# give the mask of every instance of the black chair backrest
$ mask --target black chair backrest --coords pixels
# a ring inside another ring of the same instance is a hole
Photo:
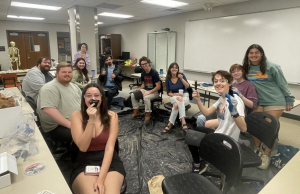
[[[267,147],[272,148],[278,135],[279,127],[279,122],[276,118],[269,114],[264,112],[254,112],[246,116],[245,120],[247,125],[247,132],[254,136],[263,142]]]
[[[159,90],[158,89],[158,93],[160,94],[160,97],[162,97],[163,91],[163,84],[162,80],[160,80],[160,84],[161,86]]]
[[[79,149],[75,142],[73,140],[71,143],[70,154],[71,152],[71,160],[73,164],[76,160],[79,150]],[[119,153],[119,142],[117,138],[115,145],[115,146],[114,148],[118,155]]]
[[[200,157],[214,166],[222,172],[226,177],[226,181],[227,187],[236,186],[239,184],[242,173],[243,168],[242,153],[241,148],[237,141],[230,137],[224,134],[217,133],[213,133],[205,136],[202,140],[200,145],[199,150]],[[226,141],[225,143],[224,145],[224,141]],[[230,149],[229,144],[231,147]]]
[[[25,96],[26,101],[27,101],[33,110],[36,111],[37,109],[37,105],[33,98],[29,96]]]
[[[142,73],[143,72],[143,68],[140,66],[136,66],[134,70],[134,73]]]

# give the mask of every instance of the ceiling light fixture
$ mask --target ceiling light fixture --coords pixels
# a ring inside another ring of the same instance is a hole
[[[35,17],[21,16],[11,15],[7,15],[7,18],[24,19],[35,20],[43,20],[46,18]]]
[[[103,24],[103,22],[98,22],[98,24]]]
[[[104,12],[97,15],[112,17],[123,18],[127,18],[134,17],[132,15],[118,14],[112,13]]]
[[[205,11],[212,11],[213,5],[212,3],[205,3],[203,8],[204,8]]]
[[[21,7],[30,8],[38,9],[53,10],[57,11],[58,10],[62,8],[60,7],[53,6],[43,5],[35,4],[25,3],[12,1],[11,4],[11,6]]]
[[[145,3],[153,4],[163,6],[170,7],[175,8],[173,7],[178,7],[188,5],[188,3],[181,2],[172,0],[143,0],[140,2]]]

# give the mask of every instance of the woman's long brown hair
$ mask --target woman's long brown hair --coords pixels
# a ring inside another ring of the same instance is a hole
[[[108,129],[110,126],[111,117],[108,113],[107,99],[105,95],[105,93],[101,86],[95,83],[91,83],[87,85],[86,85],[83,90],[82,92],[81,103],[81,113],[83,121],[83,127],[85,130],[85,126],[86,126],[89,119],[89,117],[86,111],[88,107],[85,102],[85,97],[86,92],[89,88],[93,87],[97,88],[102,96],[101,98],[102,98],[101,104],[99,108],[99,113],[101,123],[104,127],[104,129]]]

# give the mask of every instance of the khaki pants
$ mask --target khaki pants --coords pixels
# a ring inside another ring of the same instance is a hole
[[[152,112],[151,107],[151,102],[150,102],[151,100],[159,97],[159,95],[157,91],[155,92],[154,92],[146,96],[144,96],[145,112]],[[135,98],[134,94],[132,92],[131,94],[131,98],[133,109],[138,109],[139,107],[139,103]],[[141,89],[140,91],[144,94],[147,90]]]

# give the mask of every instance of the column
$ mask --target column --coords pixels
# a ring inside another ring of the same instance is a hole
[[[87,67],[89,71],[94,70],[97,72],[97,68],[100,68],[99,63],[99,54],[98,27],[98,23],[97,8],[87,7],[77,5],[68,9],[70,31],[71,45],[72,61],[74,56],[74,55],[78,50],[78,44],[82,43],[86,43],[88,45],[88,49],[87,53],[90,55],[91,65]]]

